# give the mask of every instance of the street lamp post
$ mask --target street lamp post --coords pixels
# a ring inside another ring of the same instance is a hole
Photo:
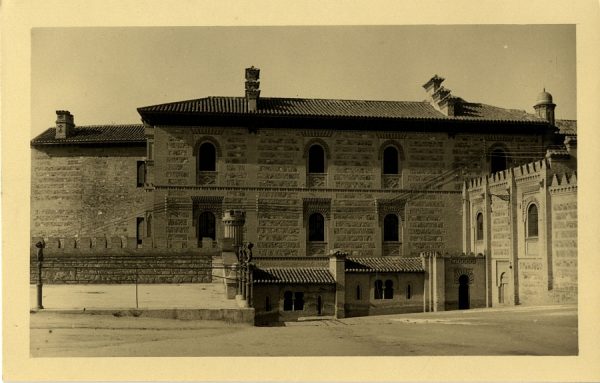
[[[44,309],[42,302],[42,289],[43,285],[42,278],[43,254],[43,250],[45,245],[41,240],[34,245],[37,249],[37,267],[38,271],[37,278],[37,309],[39,310]]]

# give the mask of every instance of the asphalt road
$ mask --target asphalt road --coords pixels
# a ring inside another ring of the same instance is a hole
[[[577,306],[549,306],[544,307],[524,307],[378,316],[294,323],[279,327],[256,327],[212,321],[190,321],[137,317],[116,317],[108,315],[66,314],[47,312],[31,313],[31,338],[30,349],[32,357],[67,356],[342,356],[495,355],[578,355]]]

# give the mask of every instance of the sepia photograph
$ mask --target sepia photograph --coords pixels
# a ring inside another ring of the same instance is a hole
[[[593,1],[419,2],[400,1],[346,2],[243,0],[180,2],[113,0],[6,0],[2,6],[1,131],[2,151],[2,380],[15,381],[392,382],[583,382],[600,380],[597,316],[600,297],[597,222],[600,204],[595,196],[600,94],[600,7]]]
[[[31,245],[30,262],[30,350],[32,356],[278,356],[577,355],[577,149],[575,25],[458,25],[448,26],[201,27],[155,28],[45,28],[32,30]]]

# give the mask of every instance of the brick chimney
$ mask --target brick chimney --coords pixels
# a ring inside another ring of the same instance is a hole
[[[429,101],[434,108],[447,116],[456,116],[456,109],[455,107],[459,100],[459,98],[452,96],[451,91],[441,85],[445,79],[436,74],[423,85],[423,86],[429,97]]]
[[[56,123],[56,130],[55,139],[65,139],[71,136],[75,127],[73,115],[69,111],[63,110],[56,111],[57,116]]]
[[[260,90],[259,88],[260,84],[259,79],[260,73],[260,69],[256,68],[254,66],[245,69],[245,94],[247,106],[247,110],[250,112],[255,112],[258,108],[258,101],[260,94]]]

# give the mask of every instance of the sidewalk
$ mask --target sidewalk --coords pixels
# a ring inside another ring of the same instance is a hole
[[[238,309],[237,301],[226,299],[223,285],[218,283],[207,283],[203,284],[142,284],[137,287],[137,306],[136,302],[136,288],[134,284],[105,285],[99,284],[79,285],[75,284],[43,285],[43,305],[45,310],[119,309],[138,309],[142,310],[153,309]],[[36,285],[30,285],[30,305],[32,309],[36,309]]]

